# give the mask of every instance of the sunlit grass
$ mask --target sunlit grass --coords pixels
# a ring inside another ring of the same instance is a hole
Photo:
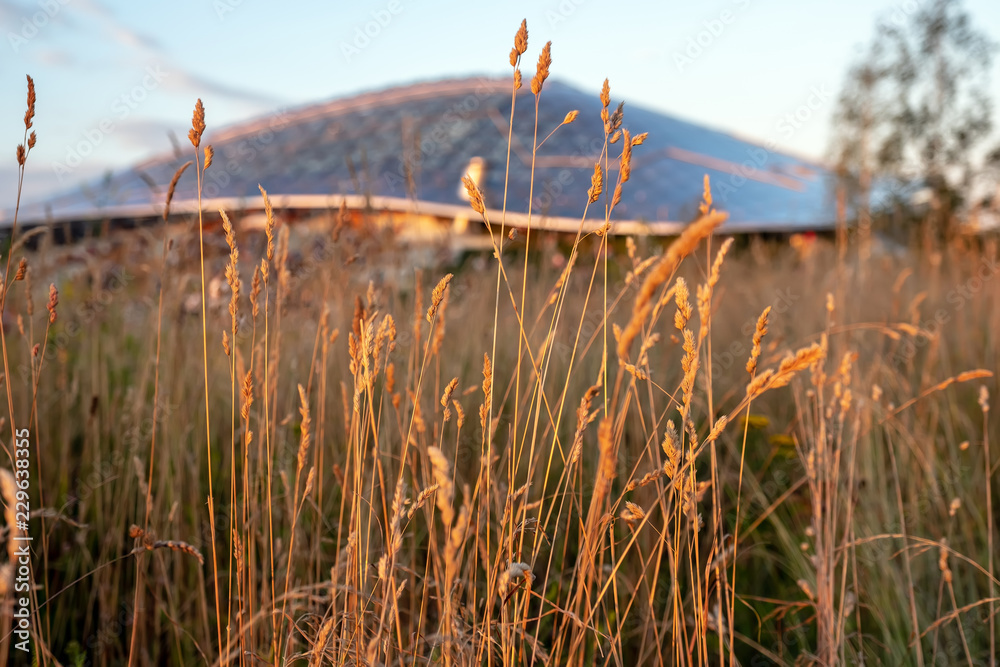
[[[601,97],[605,139],[589,189],[578,193],[582,220],[576,237],[545,237],[529,229],[516,235],[485,206],[475,183],[466,181],[472,211],[482,217],[493,247],[488,272],[468,262],[374,281],[367,269],[407,261],[384,232],[347,226],[320,235],[285,224],[266,198],[266,230],[241,230],[239,217],[206,210],[191,222],[123,234],[129,254],[94,256],[80,267],[45,235],[28,258],[23,290],[7,279],[2,311],[20,320],[2,338],[10,424],[30,423],[40,451],[33,459],[36,546],[33,639],[40,665],[84,659],[94,664],[588,664],[946,664],[995,658],[994,575],[996,430],[987,410],[995,393],[1000,309],[995,241],[958,241],[934,264],[917,257],[875,257],[864,267],[822,240],[808,257],[776,243],[722,237],[707,177],[699,216],[678,239],[617,238],[614,212],[644,138],[612,104],[606,81]],[[191,135],[199,177],[212,168],[200,102]],[[206,289],[222,256],[198,236],[225,238],[228,256],[221,295]],[[550,62],[546,45],[531,84],[536,116]],[[523,25],[510,57],[514,95],[528,38]],[[50,280],[62,289],[47,313],[31,309]],[[300,263],[289,260],[295,248],[311,248]]]

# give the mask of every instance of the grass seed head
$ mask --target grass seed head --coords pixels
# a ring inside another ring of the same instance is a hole
[[[24,120],[25,130],[30,130],[33,126],[33,119],[35,115],[36,93],[33,79],[30,75],[26,75],[27,83],[27,106]]]
[[[516,66],[518,58],[526,52],[528,44],[528,30],[525,18],[521,24],[515,36],[514,43],[510,58],[510,62],[511,66]]]
[[[261,287],[261,274],[258,266],[255,266],[254,268],[251,286],[250,298],[252,315],[255,320],[259,313],[259,306],[258,299]]]
[[[452,396],[458,384],[458,378],[455,376],[447,386],[440,400],[440,403],[443,408],[443,421],[446,422],[450,419],[450,413],[451,415],[450,407]]]
[[[431,446],[427,450],[438,492],[436,496],[436,503],[441,516],[442,524],[449,527],[454,523],[454,510],[452,505],[454,497],[454,486],[451,480],[450,469],[450,464],[444,454],[439,448]]]
[[[703,184],[703,199],[699,207],[700,211],[703,216],[708,214],[712,209],[713,202],[710,185],[710,180],[708,174],[705,174]]]
[[[664,471],[668,478],[672,478],[677,474],[681,456],[680,442],[678,433],[672,420],[667,422],[662,448],[666,456],[666,460],[664,464]]]
[[[600,164],[595,162],[594,169],[591,180],[591,186],[588,192],[588,197],[589,203],[595,203],[599,198],[603,190],[603,172]]]
[[[432,292],[431,304],[427,311],[426,316],[427,322],[432,322],[444,296],[446,290],[454,275],[450,273],[442,278]]]
[[[54,284],[50,284],[49,293],[49,300],[46,307],[49,312],[49,323],[51,324],[55,323],[57,315],[56,310],[58,303],[58,291]]]
[[[305,390],[300,383],[298,386],[298,392],[300,400],[300,406],[299,410],[301,417],[300,429],[301,429],[300,443],[297,455],[297,473],[303,469],[310,442],[310,434],[311,420],[308,399]]]
[[[267,240],[267,246],[266,259],[269,264],[273,260],[274,250],[274,231],[275,223],[272,205],[267,192],[261,185],[258,185],[260,191],[263,199],[265,214],[265,232]],[[267,273],[264,269],[264,278],[267,279]]]
[[[472,209],[481,215],[485,214],[485,207],[482,193],[474,181],[467,174],[461,178],[469,198]]]
[[[747,372],[752,376],[755,374],[761,351],[761,341],[768,331],[767,327],[769,315],[771,307],[767,306],[758,318],[753,336],[751,354],[746,366]]]
[[[187,542],[174,540],[161,540],[152,543],[148,549],[150,551],[162,548],[190,555],[198,560],[199,564],[204,565],[204,558],[200,551],[195,547]]]
[[[536,72],[531,82],[531,90],[534,95],[538,96],[542,90],[544,82],[549,77],[551,62],[551,41],[546,43],[539,57]]]
[[[621,101],[614,112],[612,112],[606,123],[605,129],[607,135],[613,135],[620,130],[623,120],[624,101]],[[617,138],[612,142],[613,143],[617,142]]]
[[[734,242],[734,238],[730,237],[724,241],[717,254],[712,267],[707,283],[710,288],[714,288],[719,279],[724,258]]]
[[[581,399],[577,412],[577,424],[573,442],[569,459],[571,464],[577,462],[582,451],[583,435],[586,427],[596,419],[598,411],[591,412],[591,405],[594,399],[598,396],[602,385],[598,382],[590,387]]]
[[[653,269],[649,271],[636,298],[629,324],[624,329],[618,344],[617,354],[621,360],[627,360],[629,350],[635,338],[641,330],[652,309],[652,299],[657,290],[673,275],[681,260],[692,252],[704,238],[709,235],[727,219],[726,214],[712,211],[688,226],[660,258]]]
[[[249,418],[249,414],[250,408],[253,402],[253,380],[252,369],[249,369],[245,374],[242,386],[242,394],[241,417],[246,422]]]
[[[717,420],[705,441],[706,443],[713,442],[718,439],[728,422],[728,418],[723,415]]]
[[[646,515],[645,511],[638,505],[630,501],[625,502],[626,508],[620,513],[620,517],[625,521],[629,528],[634,529],[636,525],[644,519]]]
[[[632,154],[632,143],[629,131],[627,129],[623,131],[624,141],[620,162],[619,179],[618,188],[630,179]],[[620,199],[620,194],[616,199]]]
[[[192,127],[189,131],[188,137],[192,144],[197,149],[200,145],[201,137],[206,128],[205,119],[205,113],[203,103],[199,97],[196,103],[192,118]]]
[[[679,277],[675,284],[675,289],[674,293],[677,310],[675,314],[675,328],[679,331],[683,331],[691,317],[693,312],[689,299],[689,291],[684,278]]]
[[[163,220],[167,220],[169,215],[170,205],[174,196],[177,184],[184,171],[193,163],[189,160],[179,167],[173,176],[169,185],[166,198],[163,216]]]
[[[953,580],[952,573],[949,566],[949,553],[946,539],[942,538],[939,544],[939,553],[938,566],[943,578],[945,582],[950,584]]]

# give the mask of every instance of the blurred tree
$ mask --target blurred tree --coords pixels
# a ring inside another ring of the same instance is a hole
[[[959,0],[907,1],[878,24],[873,42],[849,71],[835,112],[831,151],[840,177],[840,184],[857,217],[857,239],[863,256],[867,254],[873,209],[885,225],[900,233],[903,221],[913,220],[914,204],[924,206],[925,238],[948,239],[954,232],[955,213],[973,190],[974,180],[988,161],[984,144],[992,129],[992,102],[988,93],[988,78],[994,43],[972,25]],[[872,184],[879,178],[891,183],[922,186],[923,198],[889,201],[884,195],[872,202]]]

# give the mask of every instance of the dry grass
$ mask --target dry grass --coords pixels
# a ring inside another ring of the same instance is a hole
[[[511,239],[504,219],[486,220],[497,274],[466,267],[398,280],[371,280],[357,256],[376,266],[401,261],[378,233],[351,227],[342,211],[330,235],[317,237],[284,224],[264,192],[267,223],[263,235],[241,230],[239,218],[202,212],[187,226],[129,232],[125,278],[114,278],[111,254],[74,275],[47,235],[16,273],[29,287],[15,294],[6,282],[0,308],[21,317],[19,333],[2,338],[10,427],[31,422],[35,551],[33,636],[38,663],[559,665],[564,664],[986,664],[996,657],[995,497],[997,427],[989,419],[990,396],[996,396],[1000,317],[996,243],[957,243],[935,259],[880,257],[861,267],[836,248],[821,247],[808,259],[756,240],[717,244],[713,235],[726,216],[714,210],[707,178],[700,217],[662,250],[653,239],[616,239],[612,215],[645,135],[632,132],[606,81],[601,94],[605,144],[582,202],[580,231],[564,243],[531,232]],[[200,183],[213,158],[209,147],[198,153],[207,118],[199,100],[190,134]],[[32,275],[56,281],[46,315],[32,313]],[[537,110],[552,60],[546,44],[531,84]],[[510,55],[514,94],[529,36],[523,24]],[[229,296],[207,299],[212,276],[225,276]],[[486,215],[481,192],[466,180],[473,211]],[[35,140],[27,116],[21,167]],[[0,471],[10,524],[9,472]],[[603,207],[602,221],[584,222],[591,206]],[[8,586],[3,621],[10,628],[12,603]],[[200,302],[194,315],[184,306],[191,294]]]

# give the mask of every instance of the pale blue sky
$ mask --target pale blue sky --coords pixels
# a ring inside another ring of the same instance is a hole
[[[257,0],[0,0],[0,210],[14,204],[14,147],[21,141],[26,72],[36,79],[38,145],[30,159],[26,187],[30,199],[171,149],[166,131],[173,129],[189,149],[185,136],[196,97],[205,101],[209,130],[283,108],[412,81],[481,74],[509,75],[508,55],[519,20],[527,17],[530,35],[524,70],[529,77],[544,41],[553,41],[553,76],[597,95],[602,80],[609,77],[613,99],[663,111],[811,158],[823,158],[829,131],[829,118],[847,66],[871,37],[876,20],[894,12],[901,16],[930,0],[851,0],[812,2],[789,0],[710,0],[698,3],[627,0],[544,0],[471,3],[448,0],[307,1],[280,3]],[[964,5],[979,28],[1000,41],[1000,1],[966,0]],[[57,168],[82,141],[93,149],[66,173]],[[809,102],[814,108],[793,132],[781,119]],[[992,95],[1000,103],[1000,67],[993,66]],[[687,50],[699,40],[701,53]],[[358,37],[367,27],[373,38]]]

